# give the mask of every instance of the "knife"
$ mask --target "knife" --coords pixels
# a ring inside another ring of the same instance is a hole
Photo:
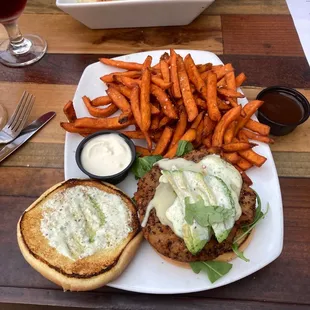
[[[0,162],[1,162],[10,155],[29,139],[39,130],[51,120],[56,114],[55,112],[48,112],[40,117],[22,130],[19,136],[14,140],[10,143],[6,145],[1,149],[0,154]]]

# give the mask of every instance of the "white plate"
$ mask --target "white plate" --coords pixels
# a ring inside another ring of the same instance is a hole
[[[190,270],[184,269],[170,264],[161,258],[145,240],[133,261],[123,274],[115,281],[109,284],[109,286],[130,291],[145,293],[164,294],[187,293],[211,289],[228,284],[250,275],[273,261],[280,255],[283,245],[283,215],[281,194],[275,164],[269,146],[264,144],[260,144],[255,150],[268,159],[262,168],[253,168],[248,171],[248,175],[253,181],[253,187],[259,194],[262,200],[263,210],[269,201],[271,209],[265,219],[258,225],[252,241],[244,253],[251,261],[247,263],[239,259],[233,260],[233,267],[229,273],[213,284],[209,282],[207,276],[202,273],[197,275]],[[82,76],[74,97],[74,105],[78,117],[89,116],[81,98],[84,94],[92,98],[104,95],[106,87],[98,77],[118,70],[97,62],[87,67]],[[87,177],[78,168],[75,161],[75,152],[78,144],[82,139],[79,135],[67,133],[65,145],[65,179]],[[177,50],[183,57],[190,52],[196,63],[205,63],[222,64],[221,60],[213,53],[200,51]],[[125,61],[143,62],[147,55],[151,55],[153,59],[153,64],[158,62],[160,57],[165,51],[153,51],[128,55],[116,58]],[[136,180],[130,174],[125,181],[117,185],[131,197],[136,189]],[[244,99],[240,102],[244,104],[248,101]]]

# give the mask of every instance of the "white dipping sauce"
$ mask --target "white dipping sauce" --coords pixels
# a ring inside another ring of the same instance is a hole
[[[81,153],[81,163],[85,170],[94,175],[99,176],[107,176],[114,175],[124,170],[130,163],[132,158],[132,154],[129,146],[122,137],[117,134],[111,133],[97,136],[86,142]]]

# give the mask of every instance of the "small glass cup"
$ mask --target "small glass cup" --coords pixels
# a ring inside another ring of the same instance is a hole
[[[30,34],[23,36],[20,31],[17,22],[17,20],[25,8],[27,0],[0,0],[0,23],[2,23],[8,33],[9,39],[1,43],[0,44],[0,62],[6,66],[15,67],[20,67],[29,65],[41,59],[44,55],[47,48],[47,44],[45,40],[38,36]]]

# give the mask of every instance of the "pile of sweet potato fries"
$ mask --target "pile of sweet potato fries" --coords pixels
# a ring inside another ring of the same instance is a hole
[[[108,88],[105,95],[91,100],[84,95],[83,100],[89,112],[94,118],[86,117],[77,119],[71,100],[64,106],[64,112],[69,122],[60,124],[66,131],[80,134],[85,136],[100,130],[107,129],[122,130],[121,132],[132,139],[145,139],[147,143],[147,148],[135,147],[141,156],[150,155],[162,155],[167,158],[175,157],[179,140],[191,141],[196,149],[204,145],[211,151],[219,153],[228,161],[235,165],[241,172],[247,170],[254,165],[260,167],[267,159],[252,150],[256,145],[248,139],[272,144],[272,139],[268,137],[270,128],[265,125],[251,119],[251,117],[264,102],[257,100],[251,101],[243,107],[238,103],[238,99],[245,96],[236,90],[246,80],[244,72],[235,77],[234,69],[230,63],[223,65],[213,65],[209,63],[196,65],[189,53],[184,59],[171,48],[170,54],[166,53],[162,55],[159,64],[151,67],[152,57],[148,55],[143,64],[100,58],[103,64],[120,68],[127,71],[112,73],[101,77],[102,82],[106,83]],[[136,131],[127,131],[123,129],[131,125],[135,125]],[[111,116],[119,110],[121,113],[117,116]]]

